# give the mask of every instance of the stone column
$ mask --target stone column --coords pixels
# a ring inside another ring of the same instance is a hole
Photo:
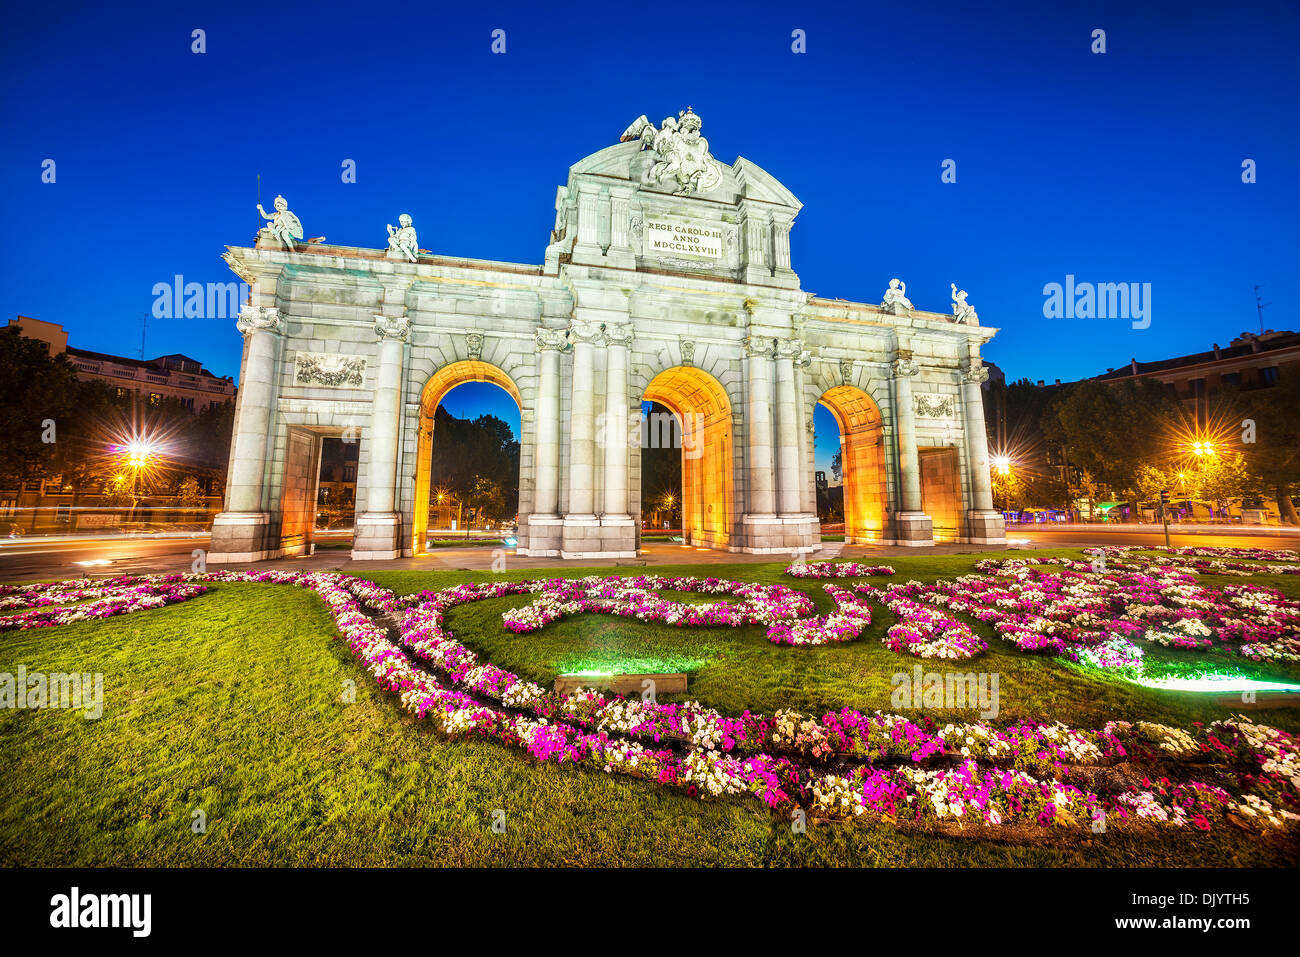
[[[775,268],[787,270],[791,269],[791,261],[789,239],[789,235],[793,224],[791,222],[777,221],[773,225],[773,241],[774,263]]]
[[[603,341],[603,328],[599,322],[574,319],[570,327],[570,339],[573,344],[573,356],[569,433],[568,508],[564,517],[561,556],[568,557],[599,551],[599,521],[594,513],[594,496],[596,476],[595,349],[597,344]]]
[[[588,519],[594,517],[595,435],[595,371],[594,358],[595,346],[604,336],[598,323],[575,321],[570,330],[574,355],[571,388],[571,408],[569,438],[569,499],[566,517]]]
[[[279,310],[269,307],[243,306],[236,325],[245,339],[245,360],[240,381],[238,427],[232,445],[224,511],[215,516],[207,561],[213,563],[256,561],[266,558],[272,550],[267,540],[269,515],[262,497],[277,380],[276,366],[283,323]]]
[[[558,508],[560,433],[560,384],[559,355],[568,343],[561,331],[539,329],[536,336],[539,365],[539,395],[537,419],[537,443],[535,453],[535,489],[534,514],[546,517],[558,517]]]
[[[606,330],[607,360],[605,416],[600,432],[604,445],[604,520],[601,524],[631,524],[631,517],[628,511],[628,447],[629,411],[628,390],[628,354],[633,335],[631,325],[611,327]]]
[[[603,476],[604,514],[600,518],[601,534],[599,553],[606,557],[636,557],[636,538],[635,523],[628,509],[629,494],[628,437],[630,424],[630,406],[628,398],[628,369],[630,345],[633,339],[631,324],[607,325],[604,337],[606,348],[606,393],[603,419],[597,431],[603,446],[604,461]]]
[[[369,451],[365,511],[357,517],[352,554],[354,560],[389,559],[401,556],[400,517],[395,510],[400,407],[405,345],[409,336],[411,321],[406,317],[375,315],[374,330],[379,340],[378,370],[369,435]]]
[[[901,510],[897,513],[895,537],[902,545],[933,545],[932,521],[922,510],[919,456],[915,437],[914,410],[911,381],[920,372],[911,350],[899,349],[892,367],[895,390],[894,416],[898,435],[898,463]]]
[[[599,219],[600,195],[598,186],[580,182],[577,186],[577,228],[576,239],[572,254],[575,262],[600,263],[604,257],[599,244]]]
[[[529,518],[528,556],[558,556],[560,552],[560,532],[562,521],[558,513],[560,433],[560,353],[569,345],[564,331],[539,328],[536,332],[538,371],[538,403],[535,417],[534,478],[533,511]]]
[[[781,547],[788,550],[820,548],[819,524],[815,512],[804,510],[805,485],[804,442],[800,427],[801,400],[797,367],[809,365],[811,360],[804,352],[801,339],[778,340],[775,359],[776,467],[779,517],[782,538]]]
[[[743,341],[746,358],[748,395],[746,421],[748,433],[747,468],[749,499],[749,517],[770,518],[775,516],[775,502],[771,382],[773,377],[773,340],[750,338]]]
[[[970,508],[967,515],[968,537],[972,543],[1005,543],[1005,519],[994,508],[982,391],[982,383],[988,380],[988,371],[977,358],[972,358],[969,364],[959,375],[962,384],[964,424],[970,487]]]
[[[779,511],[782,516],[792,516],[802,514],[799,458],[800,442],[798,431],[798,399],[795,388],[795,363],[803,351],[800,339],[780,340],[775,355],[776,413],[776,442],[775,457]]]

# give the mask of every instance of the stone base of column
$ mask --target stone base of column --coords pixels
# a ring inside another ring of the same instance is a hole
[[[571,260],[574,264],[593,265],[605,265],[605,254],[598,244],[575,242],[571,256]]]
[[[356,519],[354,531],[354,540],[351,558],[358,561],[375,560],[388,560],[401,557],[402,551],[402,544],[400,540],[401,526],[401,517],[395,513],[364,513]]]
[[[269,514],[264,512],[221,512],[214,518],[209,548],[205,561],[209,564],[224,564],[261,561],[276,556],[277,550],[267,548],[270,519]]]
[[[790,554],[798,550],[806,552],[820,549],[820,527],[816,515],[810,514],[776,515],[748,514],[741,517],[742,532],[738,550],[745,553],[760,554]]]
[[[596,560],[614,558],[635,557],[634,530],[631,526],[629,517],[627,545],[623,546],[616,527],[603,527],[602,520],[594,515],[566,515],[563,521],[561,539],[560,556],[565,559],[579,559]]]
[[[967,542],[977,544],[983,544],[1006,545],[1006,533],[1004,516],[999,512],[992,510],[971,510],[966,513],[967,527]]]
[[[934,546],[932,518],[921,512],[899,512],[894,517],[895,532],[893,536],[897,545],[904,546]]]
[[[516,549],[516,555],[528,557],[556,557],[560,555],[563,521],[558,515],[529,515],[527,526],[527,544]]]
[[[616,558],[635,558],[637,554],[636,524],[630,515],[605,515],[600,518],[600,528],[601,532],[599,557]]]

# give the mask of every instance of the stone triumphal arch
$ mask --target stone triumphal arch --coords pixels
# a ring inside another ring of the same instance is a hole
[[[640,548],[640,402],[653,401],[670,410],[682,426],[683,534],[693,544],[735,551],[782,553],[819,547],[811,417],[819,402],[834,414],[842,435],[846,534],[851,541],[930,545],[938,538],[981,543],[1003,542],[1002,518],[992,508],[981,384],[987,377],[979,351],[997,330],[984,326],[955,284],[951,314],[917,310],[894,279],[878,305],[820,298],[803,291],[791,264],[790,230],[802,205],[784,185],[746,158],[727,165],[712,157],[696,114],[687,110],[656,127],[642,116],[615,143],[574,164],[555,197],[555,223],[541,265],[464,259],[421,250],[411,216],[400,215],[381,249],[347,247],[306,240],[302,223],[279,197],[253,247],[230,247],[224,258],[252,291],[237,323],[245,341],[225,509],[215,520],[209,562],[256,560],[311,551],[321,440],[334,435],[360,442],[353,556],[369,560],[417,554],[425,549],[434,412],[447,391],[466,381],[494,382],[512,396],[521,410],[518,552],[529,555],[598,559],[634,557]]]

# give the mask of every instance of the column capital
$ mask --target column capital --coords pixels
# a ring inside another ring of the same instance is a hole
[[[572,319],[570,323],[569,330],[569,337],[575,343],[597,344],[604,341],[606,325],[594,320]]]
[[[892,373],[896,378],[913,377],[919,375],[919,367],[914,359],[912,350],[899,349],[896,353],[896,357],[891,366]]]
[[[989,370],[977,361],[972,361],[972,363],[967,367],[958,371],[959,380],[965,383],[976,384],[980,384],[988,380],[989,376]]]
[[[402,342],[408,341],[412,321],[407,317],[375,315],[373,328],[378,340],[394,340]]]
[[[630,323],[605,324],[603,337],[605,345],[629,347],[634,339],[634,329]]]
[[[745,357],[751,358],[774,358],[776,350],[777,339],[761,337],[746,336],[741,342]]]
[[[803,341],[799,338],[779,338],[775,340],[775,357],[782,359],[794,359],[801,358],[803,354]]]
[[[282,314],[277,308],[245,305],[241,309],[236,323],[238,331],[246,338],[257,331],[264,331],[274,333],[279,333],[283,331],[284,322]]]
[[[555,351],[563,351],[567,348],[569,343],[564,330],[558,330],[539,327],[536,331],[536,343],[538,352]]]

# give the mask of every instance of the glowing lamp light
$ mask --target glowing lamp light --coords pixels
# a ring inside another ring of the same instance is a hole
[[[1142,676],[1132,679],[1136,683],[1152,689],[1202,693],[1234,693],[1250,691],[1261,692],[1300,692],[1300,685],[1249,678],[1241,675],[1221,673],[1208,673],[1187,677],[1170,676],[1160,677],[1148,677]]]
[[[1012,463],[1010,457],[1003,455],[996,455],[992,457],[991,461],[997,474],[1005,476],[1010,474]]]

